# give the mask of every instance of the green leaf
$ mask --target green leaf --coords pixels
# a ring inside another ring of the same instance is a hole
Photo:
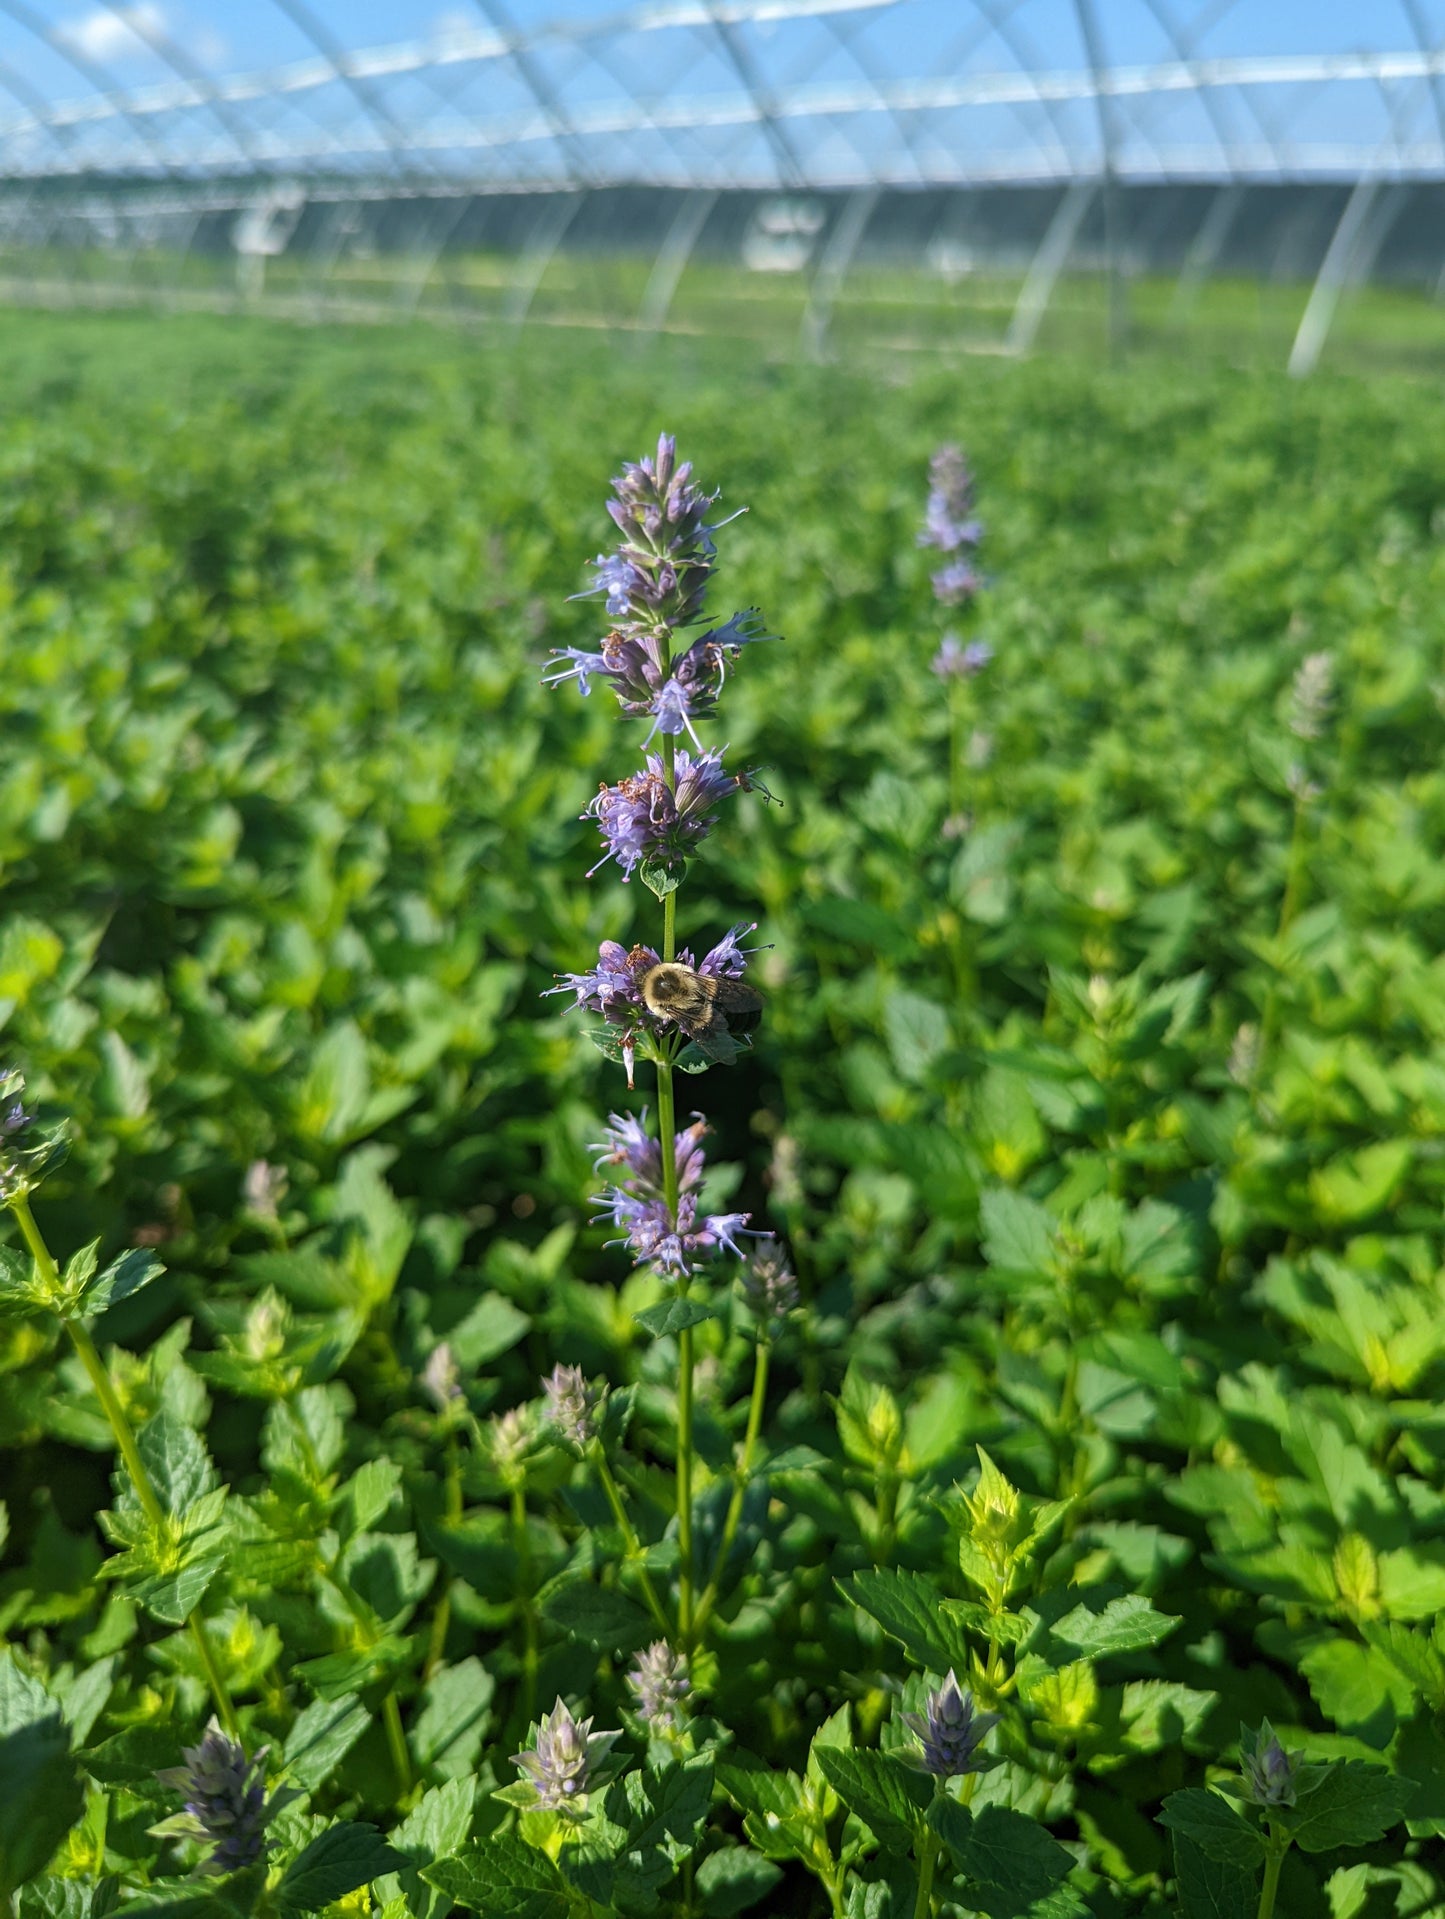
[[[20,1316],[50,1311],[54,1302],[52,1289],[40,1281],[29,1257],[8,1246],[0,1246],[0,1308]]]
[[[934,1792],[933,1781],[890,1756],[871,1749],[842,1750],[822,1746],[814,1750],[818,1766],[840,1800],[868,1826],[882,1846],[905,1854],[912,1849],[920,1822]]]
[[[57,1845],[80,1816],[85,1802],[72,1754],[70,1737],[57,1705],[39,1682],[22,1671],[13,1656],[0,1650],[0,1896],[6,1896],[43,1869]]]
[[[348,1019],[331,1028],[316,1046],[309,1069],[296,1099],[295,1124],[304,1137],[320,1142],[343,1145],[356,1136],[371,1094],[371,1077],[365,1041],[358,1027]]]
[[[733,1919],[768,1895],[782,1877],[781,1869],[773,1862],[744,1847],[733,1846],[711,1853],[697,1870],[696,1885],[706,1919]]]
[[[424,1690],[422,1709],[412,1728],[412,1746],[422,1767],[447,1779],[466,1778],[473,1770],[491,1719],[491,1707],[496,1681],[477,1656],[471,1655],[454,1665],[435,1671]]]
[[[356,1594],[369,1606],[383,1624],[395,1630],[404,1624],[432,1586],[436,1562],[421,1559],[414,1533],[359,1533],[348,1542],[338,1567]]]
[[[97,1315],[118,1302],[133,1296],[165,1272],[165,1266],[148,1249],[134,1248],[124,1253],[84,1287],[80,1300],[80,1310],[88,1315]]]
[[[719,1316],[715,1310],[695,1299],[673,1297],[633,1315],[635,1321],[656,1338],[671,1335]]]
[[[1052,1272],[1054,1250],[1052,1217],[1038,1202],[1009,1189],[993,1189],[980,1195],[981,1242],[985,1258],[993,1270],[1035,1278]]]
[[[308,1705],[297,1717],[286,1740],[284,1755],[287,1778],[299,1789],[309,1792],[321,1785],[355,1743],[370,1722],[371,1715],[353,1694],[332,1699],[320,1698]]]
[[[895,1068],[904,1080],[916,1084],[925,1080],[933,1066],[952,1043],[951,1025],[947,1010],[936,1002],[906,991],[894,991],[885,998],[883,1013],[884,1031]]]
[[[387,1512],[395,1499],[401,1483],[401,1470],[394,1461],[385,1457],[378,1457],[363,1464],[342,1489],[337,1500],[343,1530],[347,1536],[364,1533]]]
[[[660,901],[679,888],[686,873],[686,863],[681,861],[668,865],[648,859],[638,863],[637,871],[643,882]]]
[[[712,1794],[713,1772],[710,1761],[696,1759],[660,1770],[649,1767],[630,1773],[613,1787],[608,1796],[608,1816],[622,1824],[619,1814],[625,1807],[628,1851],[662,1850],[674,1867],[692,1852],[706,1818]],[[621,1805],[614,1804],[614,1795],[620,1794]]]
[[[476,1780],[468,1777],[452,1779],[426,1792],[404,1821],[389,1836],[390,1843],[416,1867],[424,1866],[439,1858],[457,1853],[468,1837],[476,1793]]]
[[[1148,1599],[1138,1594],[1111,1600],[1100,1613],[1093,1611],[1086,1603],[1078,1605],[1051,1627],[1051,1636],[1070,1650],[1071,1656],[1083,1655],[1096,1658],[1140,1650],[1161,1643],[1181,1622],[1180,1617],[1157,1613]]]
[[[1303,1852],[1317,1853],[1343,1846],[1365,1846],[1382,1837],[1401,1819],[1415,1789],[1414,1782],[1358,1761],[1350,1760],[1329,1763],[1318,1782],[1309,1788],[1301,1787],[1296,1805],[1277,1814]]]
[[[942,1596],[928,1577],[918,1572],[887,1569],[866,1569],[836,1583],[845,1598],[875,1619],[887,1634],[898,1640],[920,1665],[939,1673],[966,1666],[969,1651],[966,1637],[941,1610]]]
[[[467,1371],[473,1371],[486,1365],[515,1346],[531,1327],[532,1320],[501,1294],[493,1291],[484,1293],[460,1321],[446,1332],[446,1340],[460,1366]]]
[[[175,1518],[186,1518],[197,1501],[217,1484],[214,1469],[200,1434],[167,1412],[160,1412],[150,1419],[137,1435],[138,1448],[164,1509]]]
[[[655,1637],[654,1623],[644,1608],[620,1591],[599,1586],[586,1579],[570,1579],[552,1588],[542,1600],[542,1616],[572,1638],[578,1639],[602,1652],[627,1653],[643,1647]]]
[[[1180,1919],[1256,1919],[1258,1896],[1258,1871],[1213,1859],[1182,1831],[1174,1832],[1173,1843]]]
[[[574,1908],[566,1883],[548,1858],[513,1835],[499,1835],[456,1856],[423,1869],[422,1876],[463,1907],[491,1919],[568,1919]]]
[[[968,1899],[993,1919],[1013,1919],[1062,1884],[1073,1866],[1073,1858],[1044,1828],[1023,1814],[992,1805],[975,1814],[955,1801],[942,1797],[934,1799],[928,1815],[969,1884]]]
[[[1203,1788],[1190,1788],[1167,1795],[1158,1820],[1172,1831],[1183,1834],[1211,1860],[1250,1870],[1263,1863],[1266,1849],[1260,1830],[1218,1794]]]
[[[320,1834],[288,1865],[272,1896],[281,1911],[316,1911],[385,1873],[404,1867],[408,1861],[394,1851],[376,1828],[361,1822],[341,1821]]]

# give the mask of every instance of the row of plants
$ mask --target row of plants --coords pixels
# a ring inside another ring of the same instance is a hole
[[[0,1044],[26,1078],[6,1099],[5,1560],[0,1563],[0,1879],[21,1914],[190,1912],[578,1913],[1429,1914],[1445,1907],[1432,1847],[1445,1822],[1440,1253],[1438,540],[1445,500],[1433,400],[1412,389],[983,366],[902,383],[734,364],[701,349],[466,359],[456,342],[249,335],[250,369],[211,391],[216,335],[175,329],[162,365],[120,324],[61,329],[43,411],[14,392],[0,449],[0,594],[9,752],[0,779]],[[600,539],[599,474],[657,425],[675,423],[707,486],[659,453],[623,472],[596,598],[568,601]],[[631,716],[619,763],[607,689]]]

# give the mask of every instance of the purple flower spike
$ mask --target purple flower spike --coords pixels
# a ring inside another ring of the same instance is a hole
[[[615,858],[627,880],[642,862],[672,870],[680,866],[711,829],[715,807],[728,795],[755,786],[750,775],[725,772],[720,751],[712,750],[692,756],[681,748],[674,755],[673,782],[670,786],[661,754],[649,754],[646,768],[610,787],[604,785],[583,816],[597,820],[605,850],[597,868]]]
[[[616,1181],[593,1199],[601,1214],[619,1228],[638,1265],[651,1264],[666,1277],[679,1278],[693,1274],[722,1250],[743,1257],[738,1238],[746,1232],[749,1214],[699,1215],[697,1197],[706,1169],[702,1143],[708,1129],[700,1118],[674,1136],[678,1194],[676,1215],[669,1207],[663,1177],[660,1145],[645,1132],[645,1116],[613,1115],[609,1123],[607,1139],[596,1147],[599,1171],[604,1165],[616,1169]]]
[[[955,1674],[950,1670],[942,1687],[928,1695],[924,1713],[901,1713],[901,1720],[920,1741],[922,1750],[911,1757],[910,1763],[936,1777],[949,1778],[979,1769],[974,1755],[982,1740],[998,1721],[998,1714],[976,1712],[972,1693],[959,1687]]]
[[[960,448],[950,444],[939,448],[930,463],[930,485],[924,530],[918,535],[918,545],[949,552],[977,545],[982,537],[982,526],[973,515],[973,479]]]
[[[534,1745],[513,1756],[511,1762],[525,1774],[524,1782],[532,1788],[534,1806],[539,1809],[558,1810],[570,1808],[584,1809],[588,1787],[602,1783],[597,1769],[621,1735],[620,1730],[592,1733],[592,1718],[577,1721],[559,1696],[552,1711],[539,1722]]]
[[[664,434],[654,457],[626,465],[613,484],[615,496],[606,509],[622,537],[620,547],[593,562],[593,584],[580,598],[602,595],[612,628],[598,652],[572,647],[556,649],[543,679],[553,686],[574,679],[585,696],[593,677],[608,679],[625,713],[653,718],[652,732],[675,738],[686,730],[696,742],[693,721],[713,710],[728,667],[743,646],[767,637],[755,612],[740,613],[696,639],[674,658],[679,634],[703,621],[705,595],[716,552],[712,536],[718,526],[705,517],[717,498],[693,485],[691,465],[677,462],[674,440]]]
[[[994,657],[994,648],[984,640],[974,640],[964,644],[955,633],[949,632],[944,635],[938,652],[931,663],[931,671],[941,679],[974,677],[985,669]]]
[[[958,560],[932,575],[932,583],[935,596],[942,605],[963,605],[976,596],[982,584],[980,576],[968,560]]]
[[[266,1855],[265,1826],[280,1805],[280,1795],[268,1806],[264,1781],[264,1764],[268,1748],[262,1748],[248,1760],[243,1747],[228,1737],[213,1717],[199,1745],[183,1750],[184,1765],[157,1772],[159,1782],[185,1795],[185,1813],[165,1821],[157,1831],[195,1839],[213,1847],[201,1871],[213,1875],[227,1874],[259,1863]]]

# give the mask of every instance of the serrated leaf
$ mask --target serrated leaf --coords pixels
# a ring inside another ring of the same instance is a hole
[[[1111,1600],[1101,1612],[1092,1611],[1087,1604],[1079,1604],[1051,1627],[1051,1636],[1077,1655],[1097,1658],[1144,1649],[1162,1642],[1181,1622],[1180,1617],[1156,1612],[1148,1599],[1137,1594]]]
[[[57,1845],[82,1813],[83,1793],[71,1751],[71,1740],[58,1706],[40,1683],[21,1671],[12,1656],[0,1650],[0,1899],[7,1896],[43,1869]]]
[[[731,1919],[755,1905],[775,1888],[782,1876],[781,1869],[772,1861],[744,1847],[730,1846],[711,1853],[697,1871],[696,1884],[706,1919]]]
[[[925,1575],[912,1571],[885,1569],[865,1569],[837,1583],[844,1597],[869,1615],[921,1665],[940,1674],[967,1665],[968,1645],[965,1636],[942,1611],[942,1595]]]
[[[370,1722],[371,1716],[356,1696],[348,1695],[332,1699],[320,1698],[308,1705],[297,1717],[288,1736],[284,1751],[287,1778],[302,1791],[311,1791],[321,1785],[355,1743]]]
[[[81,1312],[90,1316],[98,1315],[109,1307],[136,1294],[165,1272],[165,1267],[149,1249],[133,1248],[123,1254],[83,1288],[79,1303]]]
[[[888,1755],[871,1749],[842,1750],[823,1746],[814,1750],[818,1767],[842,1803],[868,1826],[883,1847],[907,1854],[911,1850],[923,1814],[934,1795],[934,1782]]]
[[[673,1866],[692,1852],[707,1813],[712,1793],[713,1771],[710,1761],[694,1760],[662,1770],[647,1767],[629,1774],[612,1788],[607,1801],[608,1816],[622,1824],[621,1811],[625,1810],[628,1852],[661,1849]]]
[[[671,1335],[719,1316],[714,1309],[693,1298],[670,1298],[633,1315],[634,1320],[655,1338]]]
[[[542,1616],[570,1637],[578,1639],[600,1651],[627,1653],[640,1649],[655,1637],[654,1624],[648,1612],[624,1593],[583,1580],[569,1580],[552,1588],[542,1599]]]
[[[1265,1856],[1265,1844],[1260,1830],[1217,1793],[1203,1788],[1189,1788],[1167,1795],[1158,1818],[1172,1832],[1185,1834],[1210,1860],[1247,1869],[1259,1867]]]
[[[991,1269],[1036,1278],[1052,1271],[1054,1222],[1051,1215],[1037,1202],[1020,1193],[1005,1189],[993,1189],[982,1194],[979,1201],[982,1249]]]
[[[1020,1813],[991,1805],[976,1814],[949,1798],[939,1797],[930,1805],[928,1819],[941,1836],[969,1885],[968,1899],[993,1919],[1015,1919],[1062,1884],[1073,1866],[1073,1858],[1040,1824]]]
[[[1183,1831],[1174,1832],[1173,1841],[1180,1919],[1256,1919],[1258,1900],[1258,1871],[1212,1859]]]
[[[272,1896],[281,1911],[316,1911],[382,1875],[406,1867],[407,1861],[392,1849],[377,1828],[361,1822],[341,1821],[316,1836],[287,1867]]]
[[[412,1743],[421,1766],[446,1779],[464,1778],[473,1770],[490,1722],[496,1681],[477,1656],[473,1655],[434,1673],[426,1685],[422,1708],[412,1729]]]
[[[214,1470],[201,1435],[169,1413],[158,1413],[137,1434],[137,1445],[163,1507],[171,1516],[185,1520],[200,1497],[211,1490],[216,1483]]]
[[[643,860],[638,863],[636,870],[646,886],[660,900],[675,892],[685,877],[686,867],[684,862],[668,865],[649,860]]]
[[[952,1044],[951,1024],[946,1008],[931,1000],[907,991],[894,991],[886,997],[883,1010],[883,1025],[893,1063],[901,1078],[915,1085],[925,1080],[934,1064]]]
[[[424,1868],[422,1876],[464,1908],[494,1919],[567,1919],[574,1906],[565,1882],[549,1858],[513,1835],[497,1835],[451,1859]]]
[[[1332,1761],[1317,1784],[1307,1789],[1302,1787],[1295,1807],[1280,1810],[1279,1817],[1303,1852],[1318,1853],[1344,1846],[1359,1846],[1373,1843],[1399,1822],[1414,1792],[1414,1782],[1355,1760]]]

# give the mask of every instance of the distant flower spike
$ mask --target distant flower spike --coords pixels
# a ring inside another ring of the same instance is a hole
[[[547,1419],[570,1445],[582,1452],[600,1435],[607,1396],[606,1387],[588,1384],[580,1367],[559,1365],[542,1381]]]

